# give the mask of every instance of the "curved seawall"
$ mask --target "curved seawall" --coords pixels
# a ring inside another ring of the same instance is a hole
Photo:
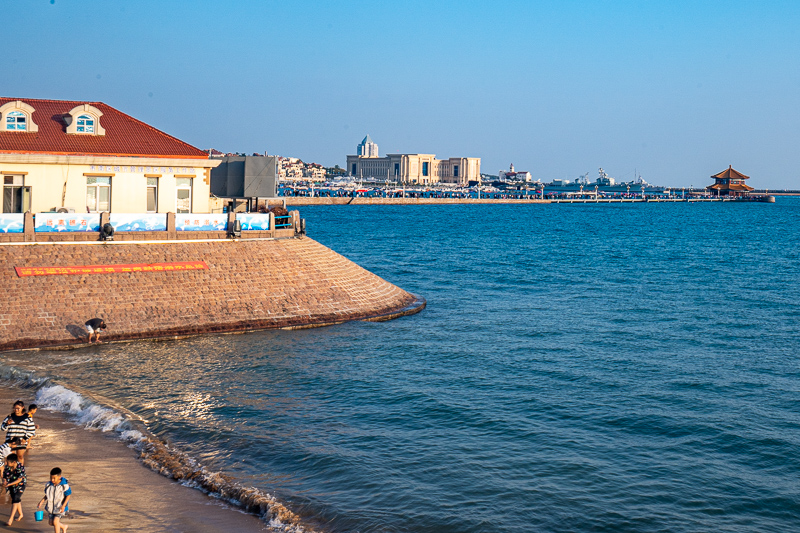
[[[109,325],[101,340],[119,340],[284,327],[306,327],[409,313],[424,308],[415,296],[384,280],[310,238],[176,242],[50,243],[19,245],[0,245],[3,266],[0,270],[0,350],[85,343],[84,321],[93,317],[103,317]],[[104,266],[170,264],[192,262],[197,270],[155,270],[97,273],[18,276],[30,267],[69,267]]]

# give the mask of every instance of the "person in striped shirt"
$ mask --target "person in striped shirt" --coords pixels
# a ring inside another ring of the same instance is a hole
[[[5,442],[11,442],[12,439],[19,438],[21,443],[15,450],[20,464],[24,465],[24,459],[27,449],[28,440],[35,435],[35,424],[33,420],[24,410],[24,403],[19,400],[14,404],[12,413],[5,418],[0,426],[0,430],[7,432]]]

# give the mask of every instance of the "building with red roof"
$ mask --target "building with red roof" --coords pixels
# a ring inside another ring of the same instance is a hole
[[[743,182],[750,177],[735,170],[729,164],[729,168],[710,177],[716,180],[714,184],[706,187],[711,193],[717,196],[729,196],[733,197],[740,196],[748,196],[750,192],[754,189]]]
[[[209,211],[210,169],[219,165],[219,160],[210,160],[207,153],[101,102],[31,99],[0,98],[0,174],[3,180],[2,212],[39,212],[55,210],[83,212],[152,213],[205,213]]]

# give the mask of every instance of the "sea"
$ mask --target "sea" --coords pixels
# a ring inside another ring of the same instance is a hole
[[[326,206],[300,207],[309,236],[428,302],[422,313],[382,323],[356,322],[316,329],[196,337],[183,340],[102,345],[69,351],[16,352],[2,356],[4,380],[33,388],[44,407],[63,410],[88,429],[116,431],[127,440],[146,432],[188,457],[201,469],[274,498],[300,517],[302,528],[271,519],[274,530],[334,532],[429,533],[606,531],[611,532],[800,531],[800,197],[778,197],[775,204],[715,202],[529,205]]]

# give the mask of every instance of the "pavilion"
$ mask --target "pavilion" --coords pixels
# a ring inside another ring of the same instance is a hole
[[[715,180],[715,184],[705,187],[710,191],[712,195],[736,197],[749,196],[750,191],[755,190],[743,182],[750,178],[734,169],[729,164],[729,168],[715,175],[710,176]]]

